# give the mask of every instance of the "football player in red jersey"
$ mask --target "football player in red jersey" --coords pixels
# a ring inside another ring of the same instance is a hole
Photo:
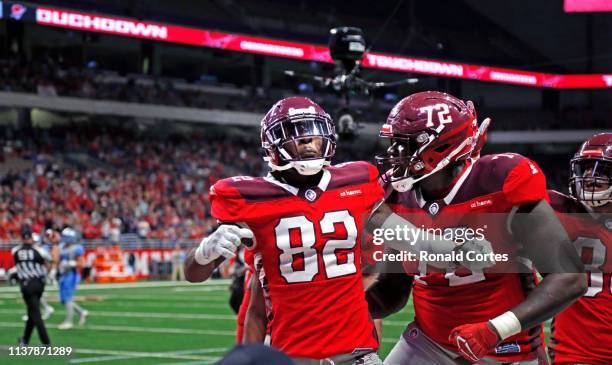
[[[592,137],[584,143],[571,161],[570,197],[555,191],[550,191],[551,205],[558,213],[562,221],[582,259],[589,277],[589,287],[587,293],[575,303],[555,317],[551,330],[550,354],[554,365],[572,365],[576,364],[605,365],[612,364],[612,170],[612,133],[602,133]]]
[[[517,154],[501,154],[479,157],[479,149],[482,145],[473,104],[440,92],[420,92],[403,99],[393,109],[381,130],[381,136],[392,141],[386,154],[377,157],[384,178],[394,190],[385,201],[391,210],[408,218],[413,224],[449,230],[485,228],[486,239],[491,241],[493,252],[500,255],[493,266],[473,271],[457,266],[441,271],[420,263],[414,277],[384,272],[366,294],[373,318],[380,318],[401,309],[412,290],[415,318],[384,362],[390,365],[465,364],[466,359],[469,363],[488,364],[547,364],[541,322],[560,312],[586,291],[586,279],[581,262],[561,224],[549,204],[544,175],[534,162]],[[520,266],[519,253],[532,261],[545,278],[537,285],[535,273]]]
[[[382,200],[383,192],[378,183],[378,172],[375,166],[362,161],[330,166],[335,150],[335,130],[331,118],[319,105],[304,97],[291,97],[277,102],[262,120],[261,136],[271,173],[264,177],[239,176],[219,181],[211,189],[212,214],[222,225],[195,250],[186,269],[190,281],[201,281],[207,278],[223,256],[231,256],[244,237],[253,238],[252,248],[260,279],[265,279],[265,286],[251,285],[265,292],[269,314],[266,324],[271,346],[283,351],[302,364],[329,358],[337,364],[382,364],[376,353],[378,341],[373,323],[369,316],[361,275],[360,246],[363,225],[374,205]]]

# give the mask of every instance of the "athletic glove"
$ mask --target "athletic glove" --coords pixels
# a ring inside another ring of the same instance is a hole
[[[461,355],[466,359],[474,363],[480,360],[495,348],[500,339],[498,335],[494,329],[490,327],[489,322],[480,322],[482,323],[469,324],[458,326],[452,330],[449,339],[451,343],[456,344]]]
[[[241,244],[241,239],[253,239],[253,232],[249,229],[227,224],[222,224],[212,233],[201,241],[195,253],[195,261],[201,265],[206,265],[221,256],[228,258],[235,256],[235,252]]]

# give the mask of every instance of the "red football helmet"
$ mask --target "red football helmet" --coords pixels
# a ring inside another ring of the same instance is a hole
[[[583,203],[591,207],[600,207],[609,203],[612,201],[612,133],[602,133],[594,136],[584,142],[570,163],[571,170],[570,187],[570,194]]]
[[[477,156],[472,155],[479,140],[484,143],[484,139],[479,139],[479,131],[475,109],[471,102],[465,102],[448,94],[434,91],[427,91],[413,94],[403,99],[393,108],[380,132],[380,138],[390,138],[392,144],[386,154],[376,155],[376,160],[382,175],[383,181],[391,183],[395,190],[402,191],[410,190],[415,183],[433,174],[454,162],[459,160]],[[483,124],[484,133],[489,122]],[[477,147],[482,148],[482,144]]]
[[[290,97],[281,100],[274,104],[261,121],[261,134],[262,146],[268,155],[264,158],[268,163],[271,169],[279,171],[294,168],[302,175],[313,175],[319,172],[324,166],[329,164],[335,152],[336,138],[334,125],[330,116],[317,104],[305,97]],[[298,147],[301,139],[321,139],[320,154],[307,153],[301,156]]]

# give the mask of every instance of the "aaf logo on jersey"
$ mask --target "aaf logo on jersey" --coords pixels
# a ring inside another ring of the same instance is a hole
[[[439,207],[438,203],[435,202],[429,206],[428,210],[431,215],[436,215],[439,211],[440,207]]]
[[[316,192],[311,189],[308,189],[305,193],[305,198],[311,202],[315,200],[317,196]]]

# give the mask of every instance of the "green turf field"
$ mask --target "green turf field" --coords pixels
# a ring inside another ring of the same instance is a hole
[[[66,331],[57,330],[57,325],[63,320],[65,312],[57,301],[57,291],[51,289],[44,295],[57,311],[46,322],[53,346],[72,346],[75,352],[69,357],[31,357],[27,358],[9,357],[9,346],[15,346],[17,337],[22,334],[24,323],[21,318],[26,311],[17,287],[0,287],[0,364],[109,364],[212,364],[224,353],[233,346],[235,338],[235,317],[228,304],[228,281],[212,281],[202,284],[159,282],[147,282],[123,285],[82,285],[77,293],[80,304],[91,312],[85,326]],[[412,317],[412,311],[405,310],[385,321],[382,355],[386,355],[398,338],[405,325]],[[31,345],[40,344],[35,330]]]
[[[58,302],[57,291],[52,288],[44,295],[57,311],[46,322],[53,346],[72,346],[75,352],[69,357],[9,357],[9,346],[15,346],[17,337],[22,334],[24,323],[21,318],[26,311],[17,287],[0,287],[0,364],[106,364],[110,365],[125,364],[178,364],[187,365],[216,363],[219,357],[233,346],[235,339],[235,317],[228,304],[228,281],[215,280],[202,284],[162,282],[146,282],[129,284],[81,285],[77,294],[80,304],[91,312],[86,326],[75,326],[73,330],[63,331],[57,329],[57,325],[63,320],[65,312]],[[405,309],[384,321],[381,354],[384,358],[397,340],[405,326],[413,317],[412,306],[408,305]],[[40,344],[35,331],[30,345]]]

